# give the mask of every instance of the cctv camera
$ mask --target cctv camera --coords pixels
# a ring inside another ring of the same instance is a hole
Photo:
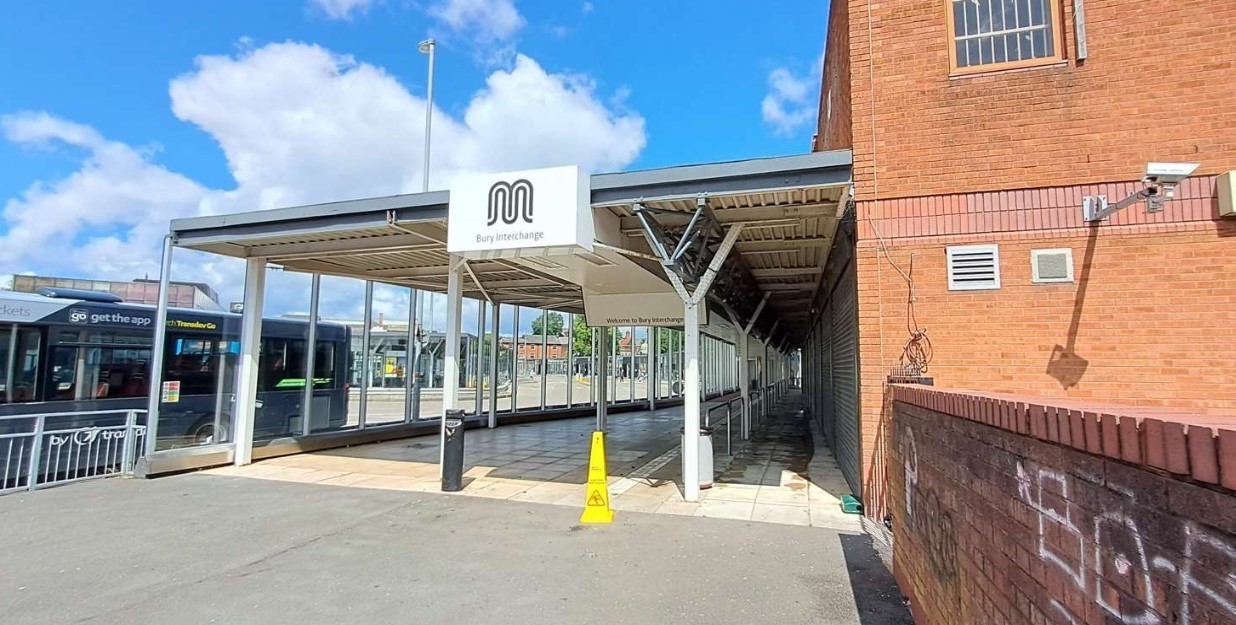
[[[1144,177],[1146,181],[1166,185],[1176,185],[1188,177],[1200,166],[1196,163],[1173,163],[1151,162],[1147,164]]]

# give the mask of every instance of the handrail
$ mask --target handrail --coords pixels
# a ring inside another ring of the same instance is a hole
[[[146,437],[146,425],[139,423],[138,414],[147,415],[147,410],[130,409],[15,415],[0,418],[5,422],[29,421],[24,431],[2,434],[0,438],[7,441],[0,459],[0,493],[21,490],[32,491],[41,487],[115,475],[131,474],[145,447],[140,440]],[[49,429],[47,423],[48,418],[69,417],[86,418],[99,415],[124,416],[123,422],[98,423]]]

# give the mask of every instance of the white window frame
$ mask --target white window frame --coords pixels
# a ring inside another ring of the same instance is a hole
[[[1075,281],[1074,272],[1074,266],[1072,248],[1053,248],[1051,249],[1040,249],[1032,250],[1030,258],[1031,262],[1032,282],[1044,284],[1061,283],[1072,283]],[[1037,260],[1039,256],[1050,254],[1066,254],[1067,278],[1042,278],[1039,274],[1039,269]]]
[[[999,244],[982,244],[978,245],[950,246],[946,247],[946,269],[949,291],[955,291],[997,290],[1001,288],[1001,276]],[[980,251],[991,252],[994,266],[994,283],[983,283],[971,284],[954,282],[953,260],[956,253],[971,253]]]

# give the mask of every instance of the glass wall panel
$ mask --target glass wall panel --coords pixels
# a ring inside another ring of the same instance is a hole
[[[370,377],[367,395],[367,425],[376,425],[403,421],[405,410],[405,382],[408,373],[409,355],[407,336],[407,315],[410,292],[407,288],[375,283],[373,291],[373,314],[370,320],[370,340],[368,348],[368,356],[370,360]]]
[[[519,410],[540,409],[541,401],[542,343],[540,334],[533,335],[533,323],[543,321],[541,309],[526,307],[520,307],[519,313],[520,325],[518,333],[516,360],[516,371],[518,376],[516,405]]]
[[[646,327],[634,327],[635,339],[633,373],[633,386],[634,400],[643,401],[648,398],[650,369],[649,360],[651,354],[650,329]]]
[[[492,304],[487,302],[483,304],[485,308],[485,319],[482,344],[480,348],[480,352],[482,365],[481,369],[482,383],[482,412],[488,414],[491,402],[491,392],[494,382],[492,375],[494,359],[498,357],[495,351],[495,338],[493,334],[493,317],[498,309]]]
[[[516,356],[514,339],[515,337],[516,307],[503,304],[501,308],[500,315],[498,361],[498,391],[497,412],[510,412],[512,405],[512,396],[514,387],[515,357]]]

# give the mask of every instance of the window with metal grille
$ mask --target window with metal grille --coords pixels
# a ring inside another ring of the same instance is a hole
[[[1053,62],[1062,59],[1058,23],[1058,0],[947,0],[950,4],[948,18],[950,32],[953,40],[950,49],[953,73],[963,73],[1023,67]]]
[[[946,249],[949,290],[979,290],[1000,288],[999,249],[997,245],[974,245],[970,246],[951,246]]]
[[[1074,282],[1072,252],[1070,248],[1033,250],[1031,251],[1032,270],[1032,281],[1036,283],[1049,283]]]

